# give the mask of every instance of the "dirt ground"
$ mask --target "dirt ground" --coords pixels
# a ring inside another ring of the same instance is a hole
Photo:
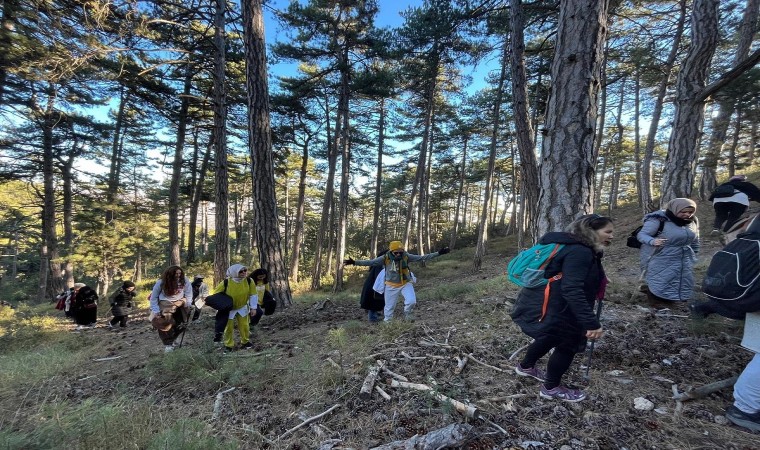
[[[222,365],[249,364],[256,357],[267,361],[268,382],[254,385],[244,378],[233,384],[205,383],[197,387],[142,379],[145,367],[176,355],[166,355],[145,314],[134,317],[128,329],[114,333],[102,327],[87,332],[102,334],[102,358],[121,357],[104,363],[106,377],[71,382],[67,392],[71,398],[85,398],[114,389],[111,379],[134,386],[132,396],[157,395],[157,406],[209,421],[218,393],[234,386],[220,401],[214,425],[220,434],[235,437],[248,448],[329,449],[370,448],[423,435],[451,424],[467,424],[468,441],[461,449],[760,449],[760,437],[727,423],[723,415],[732,400],[731,387],[691,401],[675,402],[673,394],[739,374],[751,355],[740,347],[741,323],[716,317],[694,322],[684,308],[656,311],[634,295],[637,272],[637,251],[624,247],[625,236],[637,223],[622,221],[613,247],[605,254],[605,264],[611,284],[601,319],[607,334],[595,345],[588,381],[584,377],[588,354],[578,355],[565,381],[588,390],[589,399],[575,405],[538,398],[538,382],[514,374],[512,354],[529,342],[507,316],[517,290],[506,282],[503,270],[514,249],[492,248],[480,273],[469,272],[469,261],[463,262],[459,279],[440,278],[433,262],[419,275],[417,322],[370,326],[355,302],[300,303],[264,319],[254,334],[255,350],[225,355]],[[393,375],[382,371],[375,382],[391,397],[387,401],[376,391],[365,401],[358,394],[370,367],[381,359],[390,371],[478,409],[480,418],[467,419],[452,407],[420,391],[392,386]],[[503,290],[493,295],[426,300],[425,291],[446,284],[474,285],[488,279],[503,280]],[[212,312],[207,310],[201,322],[190,325],[180,352],[220,353],[211,346]],[[698,270],[704,271],[710,256],[718,247],[717,239],[705,236]],[[340,326],[348,328],[348,343],[328,345],[325,337]],[[280,374],[299,370],[303,366],[303,386],[285,386],[294,379]],[[322,418],[282,436],[308,418],[322,413],[340,404]],[[650,400],[653,410],[638,410],[633,407],[635,398]],[[464,358],[468,362],[460,372],[456,365]]]

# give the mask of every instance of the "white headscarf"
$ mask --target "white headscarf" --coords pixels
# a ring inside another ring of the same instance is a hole
[[[239,275],[240,270],[244,269],[247,267],[246,266],[239,264],[235,264],[231,266],[227,269],[226,276],[234,282],[239,282],[243,279]]]

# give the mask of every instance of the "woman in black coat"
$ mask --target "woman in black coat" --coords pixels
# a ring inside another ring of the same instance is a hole
[[[594,300],[603,298],[606,279],[601,263],[602,251],[613,240],[614,228],[610,218],[592,214],[581,217],[570,224],[564,232],[549,232],[540,239],[540,244],[559,244],[564,245],[546,267],[545,276],[550,281],[547,285],[534,288],[524,288],[520,291],[512,315],[513,321],[519,325],[523,332],[535,339],[529,346],[524,358],[515,366],[517,375],[533,377],[543,382],[540,391],[540,397],[578,403],[585,398],[585,392],[561,385],[561,379],[572,363],[575,354],[584,351],[587,340],[600,338],[603,333],[602,326],[593,311]],[[555,349],[548,361],[546,373],[536,367],[537,360]]]
[[[121,328],[126,327],[129,312],[132,306],[132,300],[135,296],[135,284],[128,280],[123,282],[122,286],[115,292],[111,295],[110,300],[111,311],[114,317],[108,323],[109,328],[113,329],[118,322]]]
[[[94,328],[97,320],[97,306],[98,295],[93,289],[83,283],[74,283],[75,292],[72,304],[72,309],[75,320],[78,325],[77,330],[83,329],[87,327]]]

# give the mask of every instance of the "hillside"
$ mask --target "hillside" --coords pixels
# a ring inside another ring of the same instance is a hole
[[[639,255],[624,245],[626,235],[639,223],[639,213],[626,209],[616,214],[616,241],[605,256],[605,267],[611,280],[602,320],[607,333],[595,348],[587,382],[583,377],[587,354],[577,358],[566,381],[586,388],[590,398],[576,405],[539,399],[537,382],[514,375],[512,354],[529,342],[507,316],[517,289],[506,282],[503,272],[507,259],[515,253],[513,238],[491,239],[483,272],[471,273],[472,248],[460,249],[413,270],[419,279],[417,321],[370,325],[357,304],[364,268],[351,269],[349,291],[336,295],[326,292],[297,297],[295,306],[264,318],[254,334],[255,350],[223,354],[211,342],[213,318],[210,310],[186,332],[182,348],[167,355],[147,320],[147,311],[144,307],[124,331],[113,332],[106,329],[104,311],[97,329],[79,333],[53,309],[0,309],[3,354],[0,358],[0,447],[11,449],[44,448],[214,449],[219,448],[327,449],[370,448],[421,435],[454,424],[470,424],[467,449],[515,448],[572,449],[760,449],[760,436],[727,424],[722,414],[733,398],[730,387],[704,398],[677,403],[672,394],[738,374],[751,355],[740,348],[741,324],[717,317],[695,322],[683,309],[656,312],[634,296]],[[386,401],[376,390],[367,401],[358,396],[365,378],[378,359],[392,372],[478,409],[482,418],[468,421],[452,407],[420,391],[392,386],[392,375],[381,371],[376,384],[391,397]],[[719,243],[708,235],[713,211],[707,202],[699,204],[703,245],[698,271],[703,271]],[[644,397],[654,404],[654,411],[634,410],[636,397]],[[294,430],[305,420],[329,411],[326,415]],[[459,374],[457,363],[467,361]]]

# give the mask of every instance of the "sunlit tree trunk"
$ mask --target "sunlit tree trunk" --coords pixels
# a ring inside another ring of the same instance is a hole
[[[459,229],[461,210],[465,181],[467,154],[467,150],[469,138],[469,134],[464,134],[463,141],[462,154],[459,171],[459,185],[455,211],[449,245],[450,248],[455,248]]]
[[[290,258],[290,276],[291,282],[297,282],[299,277],[298,275],[301,243],[303,242],[306,197],[306,188],[308,171],[309,151],[309,147],[311,136],[307,136],[302,146],[302,157],[299,178],[297,206],[295,221],[295,228],[293,234],[292,250]]]
[[[180,184],[184,157],[183,152],[185,144],[189,105],[190,92],[192,80],[192,72],[188,61],[185,68],[185,75],[183,93],[180,97],[180,107],[178,113],[178,122],[171,181],[169,192],[168,231],[170,248],[169,265],[180,265],[179,221],[179,204]],[[221,85],[217,86],[219,80],[215,80],[214,89],[225,89],[223,84],[224,76],[223,72],[224,56],[223,48],[221,56],[217,55],[217,59],[221,57],[222,67],[222,74],[215,73],[215,77],[221,75]],[[215,18],[215,26],[219,26],[218,20],[221,20],[222,27],[224,22],[224,11],[217,11],[217,15],[222,19]],[[224,45],[223,29],[218,37],[222,41],[216,42],[217,36],[215,36],[215,45]],[[224,110],[227,104],[221,103],[219,107]],[[219,94],[215,92],[215,101],[219,100]],[[226,93],[222,100],[226,102]],[[224,121],[226,122],[226,112]],[[220,63],[216,60],[215,64]]]
[[[382,168],[384,148],[385,130],[385,115],[386,103],[385,98],[380,98],[379,102],[378,137],[378,153],[376,171],[376,185],[374,198],[372,234],[370,248],[370,254],[373,258],[377,254],[379,247],[378,247],[380,224],[381,210],[380,212],[382,193]]]
[[[597,116],[597,101],[600,85],[607,20],[606,2],[589,2],[578,0],[567,0],[560,3],[559,26],[552,68],[553,89],[550,97],[546,115],[545,135],[543,140],[539,208],[539,230],[541,234],[551,231],[563,229],[568,223],[591,209],[594,197],[594,169],[596,162],[593,157],[595,131]]]
[[[215,50],[213,72],[213,100],[214,122],[212,134],[215,159],[215,232],[214,279],[217,283],[225,278],[226,271],[230,264],[229,247],[229,222],[228,213],[229,203],[228,180],[228,167],[226,145],[226,138],[227,96],[225,85],[225,36],[224,32],[226,5],[225,0],[216,0],[216,10],[214,18],[215,33],[214,38],[214,46]]]
[[[705,105],[703,100],[696,98],[706,85],[708,68],[718,42],[718,0],[694,0],[691,20],[691,29],[690,48],[679,72],[676,88],[675,109],[662,183],[660,204],[661,206],[671,199],[679,197],[690,197],[692,192],[698,155],[698,144],[703,125]]]
[[[276,200],[269,104],[264,26],[261,0],[245,0],[243,4],[243,13],[246,66],[246,82],[248,98],[248,127],[250,139],[250,150],[253,167],[252,173],[253,183],[255,229],[257,236],[261,266],[269,272],[272,293],[282,307],[290,306],[292,301],[286,265],[283,255],[280,234]]]
[[[538,164],[535,153],[535,142],[533,124],[529,111],[528,88],[525,64],[524,20],[521,0],[511,0],[510,28],[511,32],[511,72],[513,104],[517,146],[520,159],[520,190],[522,199],[520,213],[522,219],[521,223],[527,224],[527,227],[518,226],[518,246],[523,246],[523,231],[527,232],[527,238],[534,241],[537,237],[536,224],[539,193]],[[514,215],[518,206],[516,201]]]

